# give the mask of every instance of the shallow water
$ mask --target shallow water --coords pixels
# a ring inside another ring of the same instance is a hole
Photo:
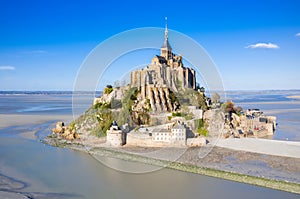
[[[262,198],[299,198],[299,195],[225,180],[189,173],[168,169],[162,169],[154,172],[138,174],[127,173],[114,170],[107,167],[93,157],[86,153],[71,150],[52,147],[39,142],[39,137],[43,137],[50,132],[51,126],[49,122],[41,125],[29,125],[0,129],[0,174],[6,175],[24,182],[27,186],[23,189],[18,191],[29,192],[52,193],[66,194],[58,198],[78,198],[96,199],[101,198],[108,199],[119,198],[123,199],[158,198],[241,198],[245,199]],[[29,107],[46,107],[42,109],[41,114],[61,114],[69,113],[70,109],[70,96],[59,97],[51,96],[34,96],[33,98],[27,97],[22,104],[21,99],[14,99],[11,95],[9,102],[7,97],[0,96],[0,113],[16,113],[16,110],[26,110],[20,114],[39,114],[41,110],[33,109]],[[20,134],[29,130],[37,130],[37,138],[33,140],[22,137]],[[113,159],[114,164],[124,165],[124,168],[135,165],[118,159]],[[289,120],[294,119],[288,113],[285,117],[285,112],[282,116]],[[293,134],[293,126],[288,126],[291,131],[291,138]],[[71,193],[73,197],[66,197]],[[50,111],[47,107],[53,107]],[[6,105],[6,110],[2,109]],[[137,166],[142,167],[142,163]],[[17,102],[21,104],[13,104]],[[295,124],[297,127],[297,119]],[[286,130],[282,129],[286,134]],[[58,107],[62,109],[55,109]]]
[[[36,141],[36,140],[21,139],[16,133],[15,136],[5,136],[1,137],[0,142],[1,171],[18,179],[27,183],[29,185],[22,191],[31,192],[54,193],[73,194],[79,198],[85,198],[89,199],[103,198],[107,199],[114,198],[130,199],[139,198],[233,198],[237,198],[241,197],[246,198],[298,198],[299,195],[230,181],[168,169],[164,169],[149,173],[141,174],[132,174],[116,171],[105,166],[89,155],[85,153],[71,150],[52,147]],[[121,160],[115,159],[115,163],[122,164],[127,163]],[[9,167],[9,173],[5,172],[5,167]],[[23,131],[19,128],[19,132]]]
[[[57,95],[35,95],[37,94],[29,95],[11,95],[5,94],[7,95],[0,95],[0,114],[55,114],[53,113],[62,114],[72,114],[72,96],[63,94],[61,95],[55,94]]]

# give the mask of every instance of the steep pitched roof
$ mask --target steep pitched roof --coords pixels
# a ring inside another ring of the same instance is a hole
[[[165,39],[163,44],[162,48],[165,48],[172,49],[171,45],[169,43],[168,39]]]
[[[185,126],[184,125],[177,122],[172,128],[173,129],[185,129]]]

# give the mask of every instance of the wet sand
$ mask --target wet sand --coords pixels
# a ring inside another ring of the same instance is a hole
[[[2,174],[7,172],[4,165],[0,165],[0,199],[15,199],[38,198],[62,198],[60,197],[68,198],[70,197],[64,194],[54,193],[35,193],[23,192],[23,189],[28,186],[26,183],[14,178],[9,176]],[[67,123],[73,119],[72,115],[34,115],[12,114],[0,114],[0,130],[10,127],[16,127],[24,125],[31,125],[31,124],[35,125],[42,124],[47,122],[56,120],[63,121]],[[23,138],[33,140],[37,139],[36,135],[36,130],[29,130],[19,134]],[[78,196],[72,195],[70,198],[74,198]]]
[[[292,99],[300,99],[300,96],[296,95],[291,95],[293,96],[287,96],[287,98]]]
[[[59,120],[66,122],[66,123],[70,122],[73,118],[74,117],[70,114],[66,115],[35,115],[15,114],[0,114],[0,130],[7,127],[12,126],[17,126],[31,124],[39,124],[52,120]]]
[[[269,155],[287,157],[300,158],[300,142],[289,141],[271,140],[266,139],[250,138],[244,138],[242,139],[221,139],[217,142],[216,146],[230,149],[235,150],[244,151]]]

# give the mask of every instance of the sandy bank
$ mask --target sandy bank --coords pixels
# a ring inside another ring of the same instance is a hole
[[[17,193],[10,192],[6,192],[0,191],[0,197],[3,199],[27,199],[29,198],[21,194]]]
[[[300,96],[296,95],[291,95],[293,96],[287,96],[287,98],[292,99],[300,99]]]
[[[242,139],[221,139],[217,142],[216,146],[230,149],[244,151],[263,154],[278,156],[291,157],[296,158],[300,158],[300,142],[287,141],[271,140],[264,139],[250,138],[246,138]]]
[[[276,105],[287,104],[291,104],[296,105],[300,103],[300,101],[298,100],[296,101],[264,101],[248,102],[238,102],[237,104],[242,106],[247,105],[258,105],[265,104],[263,105],[269,104]]]
[[[61,120],[66,122],[70,122],[73,118],[74,117],[70,114],[66,115],[32,115],[14,114],[0,114],[0,129],[3,128],[5,128],[11,126],[15,126],[31,124],[38,124],[49,121],[54,120]]]
[[[176,161],[169,161],[161,159],[155,159],[147,157],[141,154],[139,155],[123,151],[123,152],[116,148],[94,148],[89,153],[103,163],[109,163],[109,167],[117,169],[117,170],[126,171],[124,165],[121,166],[118,161],[114,163],[110,160],[119,159],[131,162],[139,162],[151,166],[157,166],[156,170],[165,167],[182,171],[188,172],[220,178],[239,182],[261,186],[296,193],[300,193],[299,176],[299,163],[300,159],[287,157],[267,155],[242,151],[237,151],[229,149],[216,147],[205,157],[201,159],[198,158],[200,148],[194,147],[196,148],[190,148]],[[149,152],[153,150],[153,148],[141,148],[139,149],[133,148],[134,151],[140,150]],[[76,146],[72,149],[81,150],[84,148]],[[174,152],[174,148],[169,148],[170,155]],[[106,162],[108,156],[110,162]],[[130,169],[134,169],[133,165],[131,165]]]

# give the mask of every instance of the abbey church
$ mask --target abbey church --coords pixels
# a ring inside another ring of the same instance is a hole
[[[150,99],[151,106],[154,111],[172,111],[173,109],[171,102],[170,104],[169,93],[170,91],[174,92],[178,92],[178,89],[184,90],[187,88],[196,89],[196,81],[195,72],[193,68],[184,67],[181,55],[176,55],[172,52],[172,48],[168,40],[168,28],[166,23],[164,42],[162,46],[160,51],[160,55],[155,55],[152,59],[152,63],[143,69],[137,70],[131,72],[130,83],[130,87],[137,87],[141,94],[142,99]]]

